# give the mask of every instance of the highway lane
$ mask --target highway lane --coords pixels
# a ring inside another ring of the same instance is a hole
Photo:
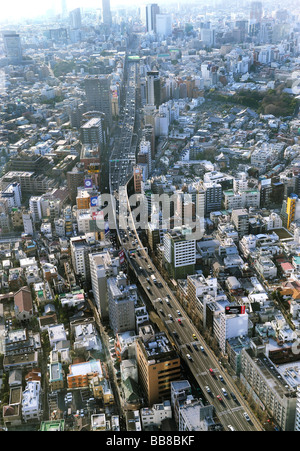
[[[134,81],[138,75],[135,66],[129,66],[129,88],[127,92],[125,111],[122,122],[120,138],[117,142],[111,158],[110,169],[110,193],[116,192],[117,205],[114,213],[119,239],[125,251],[127,259],[130,263],[145,293],[169,332],[169,337],[195,378],[209,402],[214,405],[217,415],[225,430],[231,430],[227,427],[231,425],[235,430],[246,431],[262,430],[261,426],[248,408],[229,375],[224,372],[212,350],[207,346],[200,334],[185,313],[178,300],[149,257],[140,240],[135,225],[126,190],[122,193],[119,188],[127,185],[132,176],[131,146],[134,126],[135,114],[134,115],[136,94]],[[123,217],[118,214],[121,204],[126,205],[126,209],[129,213],[128,218]],[[195,333],[197,346],[202,346],[206,353],[192,349],[193,335]],[[119,219],[128,219],[129,229],[120,230]],[[150,280],[153,273],[161,287],[159,287]],[[246,411],[251,419],[251,424],[246,420],[242,414]],[[138,246],[140,255],[136,252],[135,258],[129,254],[132,249],[137,251]],[[229,394],[229,397],[224,396],[222,390],[225,386]],[[205,388],[208,384],[213,395],[207,394]],[[232,399],[231,392],[236,396],[239,405]],[[180,318],[181,325],[178,321],[177,309],[181,312]],[[224,377],[225,385],[219,378],[220,373]],[[209,373],[211,367],[214,371],[215,378]],[[178,334],[179,342],[173,334],[174,330]],[[164,303],[155,300],[162,297]],[[222,396],[222,403],[218,400],[217,396]],[[188,359],[187,354],[191,355],[192,360]],[[170,305],[164,299],[169,299]],[[171,315],[172,319],[167,315]]]
[[[146,252],[143,248],[138,236],[133,227],[133,218],[129,217],[130,230],[125,230],[121,233],[122,244],[135,271],[140,283],[153,306],[168,330],[170,339],[189,368],[206,397],[209,403],[213,404],[218,417],[225,430],[229,430],[228,425],[237,431],[249,431],[262,430],[261,426],[245,403],[229,375],[225,373],[211,349],[205,343],[199,332],[186,315],[181,305],[174,294],[156,268]],[[161,289],[150,279],[153,273],[157,281],[161,285]],[[251,418],[250,422],[245,419],[244,412]],[[206,385],[211,389],[211,395],[206,392]],[[215,377],[208,371],[211,367],[214,371]],[[193,342],[197,345],[198,351],[194,349]],[[224,395],[222,388],[226,390],[228,396]],[[219,375],[222,375],[224,382],[219,379]],[[192,361],[188,358],[186,354],[190,354]],[[237,401],[233,399],[231,393],[233,393]],[[174,330],[179,338],[174,336]],[[203,347],[205,354],[199,348]],[[222,402],[216,397],[221,397]],[[180,310],[180,316],[176,312]],[[135,252],[134,256],[129,254]],[[194,333],[196,340],[192,337]]]

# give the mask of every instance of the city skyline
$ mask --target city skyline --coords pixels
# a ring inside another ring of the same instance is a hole
[[[0,41],[0,431],[107,431],[107,446],[125,444],[123,432],[130,432],[127,444],[199,446],[197,432],[220,431],[300,431],[300,4],[291,0],[283,7],[274,1],[225,0],[148,2],[112,0],[51,0],[40,4],[35,0],[23,4],[16,1],[3,8]],[[132,436],[144,431],[142,440]]]
[[[61,13],[61,0],[51,0],[45,4],[45,2],[41,2],[38,0],[29,0],[25,3],[21,0],[14,0],[13,2],[6,5],[1,5],[0,9],[1,13],[1,21],[12,19],[33,18],[44,15],[49,10],[55,10],[55,13]],[[67,0],[67,9],[69,12],[74,9],[79,7],[82,8],[89,8],[102,9],[102,0]],[[131,1],[126,3],[126,7],[131,6],[137,7],[147,3],[141,0],[129,0]],[[122,6],[124,3],[120,0],[111,0],[111,8]],[[182,0],[178,0],[174,3],[180,3]]]

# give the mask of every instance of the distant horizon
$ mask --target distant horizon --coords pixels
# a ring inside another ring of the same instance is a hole
[[[27,0],[25,3],[24,0],[14,0],[2,6],[1,5],[0,23],[18,22],[24,20],[41,18],[46,15],[53,10],[55,15],[59,15],[62,11],[62,0],[49,0],[45,2],[38,0]],[[157,3],[158,5],[163,7],[169,5],[181,5],[185,6],[190,5],[196,5],[204,7],[209,5],[213,5],[216,7],[223,2],[225,3],[225,0],[205,0],[203,3],[198,0],[124,0],[110,0],[112,10],[119,7],[127,8],[130,7],[138,7],[150,3]],[[90,9],[102,9],[102,0],[66,0],[68,13],[75,8]],[[247,9],[253,0],[231,0],[227,3],[236,3],[237,8],[238,7]],[[279,6],[275,0],[259,0],[263,3],[263,7],[267,9],[272,3],[275,8]],[[293,3],[297,0],[291,0],[281,7],[284,9],[289,8],[288,3]]]
[[[1,6],[1,22],[9,20],[16,20],[34,18],[40,17],[46,15],[47,11],[55,10],[55,14],[59,14],[61,11],[61,0],[50,0],[47,2],[42,2],[39,0],[28,0],[25,2],[22,0],[14,0],[5,6]],[[70,11],[76,8],[93,8],[97,9],[102,7],[102,0],[67,0],[67,10]],[[119,6],[139,6],[150,2],[149,1],[139,0],[130,0],[125,2],[121,0],[110,0],[112,9]],[[163,0],[160,4],[167,3],[181,3],[182,0]],[[156,3],[159,3],[157,0]]]

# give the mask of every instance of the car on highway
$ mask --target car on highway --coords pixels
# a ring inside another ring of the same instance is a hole
[[[222,383],[225,383],[224,379],[222,375],[219,375],[219,378]]]
[[[228,397],[227,390],[226,392],[225,388],[222,388],[222,391],[225,397]]]
[[[207,386],[205,388],[208,394],[209,393],[210,395],[211,391],[210,388],[211,387]]]
[[[173,321],[173,318],[171,314],[168,314],[169,319],[172,321]]]
[[[168,306],[171,306],[170,303],[169,299],[167,298],[165,298],[165,301]]]
[[[200,350],[204,353],[205,353],[205,351],[203,347],[204,346],[200,346]]]
[[[199,350],[199,349],[196,343],[194,343],[192,344],[194,349],[197,351]]]
[[[163,310],[161,309],[159,310],[162,316],[165,316],[165,314]]]
[[[156,299],[162,304],[163,304],[163,302],[161,298]]]
[[[245,413],[244,411],[243,415],[247,422],[250,422],[251,421],[249,416],[246,411]]]
[[[178,309],[176,312],[178,316],[181,316],[181,313]]]
[[[194,340],[197,340],[197,337],[194,333],[192,336]]]
[[[228,429],[231,431],[235,431],[235,430],[232,425],[228,425]]]
[[[183,325],[182,321],[179,317],[178,319],[178,323],[181,325]]]
[[[209,371],[212,376],[216,375],[215,374],[212,368],[210,368]]]
[[[192,358],[190,354],[187,354],[187,358],[191,361],[192,361]]]
[[[217,395],[217,400],[218,398],[219,402],[223,402],[223,400],[221,396],[219,395]]]
[[[240,404],[238,400],[233,392],[230,393],[231,397],[237,405],[241,405]]]

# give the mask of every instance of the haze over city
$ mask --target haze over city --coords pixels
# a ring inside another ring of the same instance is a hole
[[[47,1],[14,1],[1,6],[0,43],[0,431],[101,431],[100,446],[186,446],[199,449],[199,432],[300,431],[300,8],[299,1],[248,0],[174,1],[148,2],[109,0],[59,0]]]

